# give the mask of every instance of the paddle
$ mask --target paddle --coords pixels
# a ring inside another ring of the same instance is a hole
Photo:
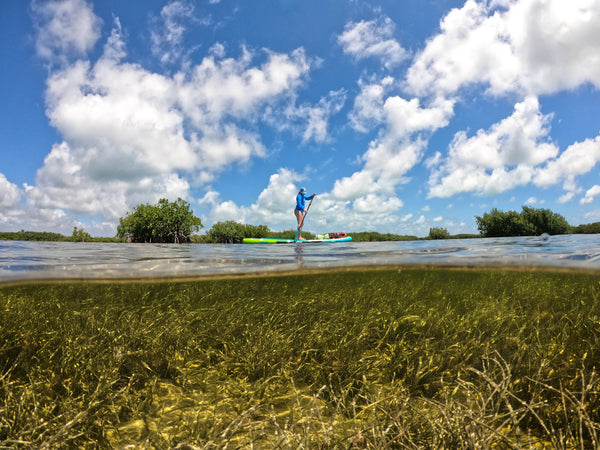
[[[309,210],[311,205],[314,198],[314,195],[313,197],[310,201],[308,206],[298,227],[298,230],[296,235],[294,239],[294,241],[297,241],[305,218],[308,213]]]

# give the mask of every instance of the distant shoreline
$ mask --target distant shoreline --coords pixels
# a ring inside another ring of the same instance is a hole
[[[116,243],[125,243],[127,239],[116,237],[91,237],[87,238],[83,241],[57,233],[49,232],[22,231],[18,232],[0,232],[0,240],[11,241],[36,241],[59,242],[93,242]],[[354,242],[379,242],[402,241],[411,241],[430,240],[433,238],[427,237],[420,237],[408,235],[385,234],[374,232],[356,232],[347,234],[352,236]],[[460,234],[447,236],[448,239],[462,239],[481,238],[485,236],[475,234]],[[206,240],[206,235],[190,235],[192,244],[215,243]]]

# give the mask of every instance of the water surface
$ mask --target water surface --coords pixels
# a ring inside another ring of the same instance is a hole
[[[304,243],[268,245],[204,244],[136,244],[114,243],[0,241],[0,281],[43,279],[101,279],[179,277],[193,277],[220,274],[236,274],[361,266],[418,264],[433,265],[490,265],[568,268],[600,270],[600,235],[563,235],[559,236],[466,239],[387,242],[354,242],[330,244],[308,244]]]

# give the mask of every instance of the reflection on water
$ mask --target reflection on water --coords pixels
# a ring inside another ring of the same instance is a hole
[[[147,244],[45,242],[0,241],[0,281],[28,279],[70,279],[74,278],[105,279],[149,277],[178,277],[327,268],[363,265],[425,264],[430,265],[509,265],[562,267],[600,270],[600,240],[598,235],[564,235],[549,237],[495,238],[456,240],[441,240],[386,242],[350,242],[330,244],[317,244],[303,243],[275,245]]]

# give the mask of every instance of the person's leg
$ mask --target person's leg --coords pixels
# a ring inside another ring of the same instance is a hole
[[[297,219],[298,225],[298,231],[299,229],[298,235],[298,239],[302,239],[301,236],[302,227],[303,223],[303,212],[300,210],[296,209],[294,212],[295,215]]]

